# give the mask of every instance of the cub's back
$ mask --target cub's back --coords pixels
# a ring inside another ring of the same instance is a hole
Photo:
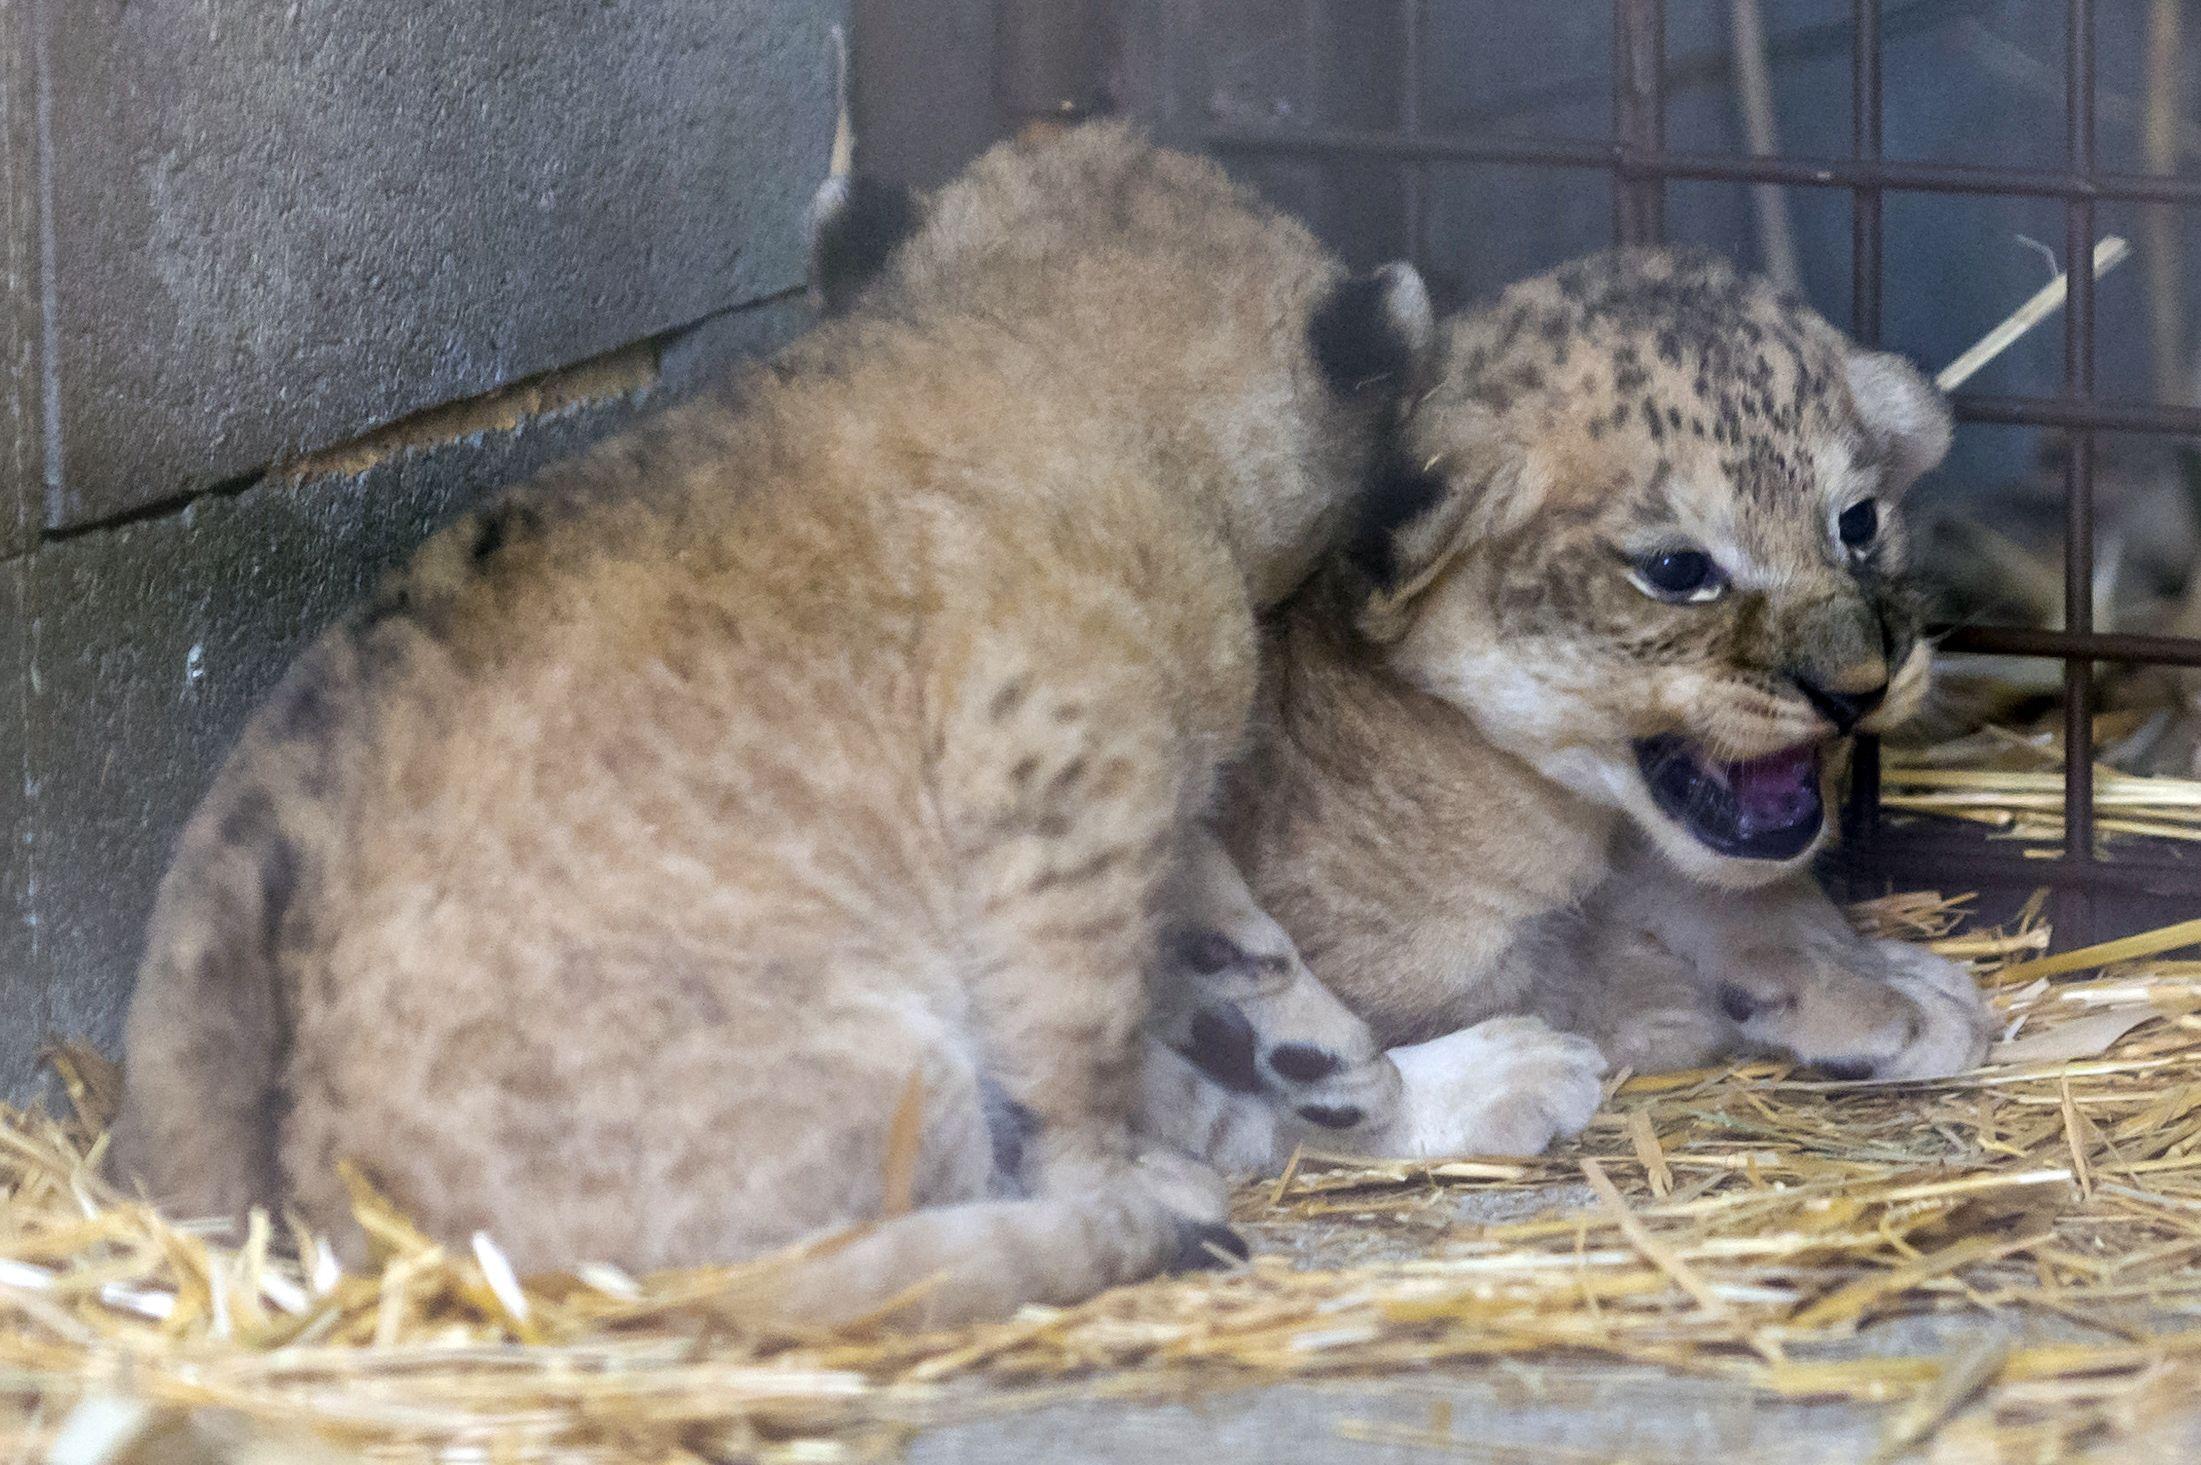
[[[195,1211],[294,1200],[325,1223],[343,1214],[334,1161],[362,1157],[441,1234],[494,1223],[515,1254],[543,1264],[598,1254],[643,1264],[731,1255],[866,1213],[877,1168],[865,1161],[916,1065],[949,1150],[928,1160],[923,1199],[971,1200],[976,1052],[1075,1033],[1069,1048],[1017,1060],[1109,1083],[1139,1011],[1138,966],[1177,821],[1203,800],[1251,695],[1252,603],[1304,567],[1335,523],[1383,412],[1372,395],[1330,389],[1305,322],[1339,272],[1299,229],[1261,216],[1274,273],[1240,290],[1214,277],[1177,195],[1204,192],[1223,231],[1244,229],[1242,199],[1210,169],[1122,169],[1123,225],[1080,250],[1021,179],[1056,170],[1045,149],[1011,150],[941,197],[946,219],[915,238],[909,277],[736,384],[457,523],[292,671],[191,822],[163,888],[130,1021],[129,1092],[117,1160]],[[1107,1132],[1130,1112],[1080,1079],[1019,1100]],[[1080,144],[1096,168],[1130,141],[1107,130]],[[693,1096],[683,1125],[659,1126],[662,1095]],[[1042,985],[977,1000],[1003,973]],[[1194,349],[1145,357],[1172,329]],[[1068,1010],[1020,1018],[1018,1002]]]

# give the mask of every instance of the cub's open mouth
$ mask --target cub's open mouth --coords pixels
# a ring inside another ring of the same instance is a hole
[[[1674,734],[1638,740],[1635,747],[1640,769],[1658,807],[1714,852],[1734,858],[1785,860],[1801,854],[1819,834],[1824,817],[1821,789],[1821,746],[1801,745],[1753,759],[1736,762],[1717,762],[1697,746]]]

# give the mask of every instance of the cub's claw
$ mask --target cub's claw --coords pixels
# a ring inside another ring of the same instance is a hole
[[[1175,1252],[1167,1269],[1171,1274],[1226,1269],[1245,1262],[1250,1257],[1250,1247],[1232,1227],[1222,1223],[1186,1221],[1179,1227]]]

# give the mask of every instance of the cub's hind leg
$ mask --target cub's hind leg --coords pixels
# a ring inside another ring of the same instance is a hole
[[[767,1330],[805,1332],[880,1316],[902,1326],[939,1326],[1007,1315],[1027,1303],[1070,1304],[1110,1285],[1205,1261],[1204,1232],[1134,1186],[1034,1198],[1017,1194],[1015,1144],[1003,1144],[986,1078],[948,1009],[912,999],[907,953],[851,949],[718,958],[668,930],[661,938],[583,946],[561,940],[558,975],[518,1011],[495,991],[453,992],[455,1025],[427,1035],[416,1024],[355,1067],[302,1085],[284,1148],[302,1213],[340,1238],[348,1199],[334,1162],[351,1159],[430,1234],[456,1247],[486,1229],[525,1274],[605,1260],[634,1271],[735,1262],[799,1242],[819,1244],[748,1281],[727,1298],[728,1317]],[[455,903],[436,913],[423,951],[447,951],[476,920]],[[336,1032],[304,1033],[302,1042],[325,1052]]]
[[[1167,1149],[1142,1145],[1133,1129],[1150,968],[1169,885],[1190,826],[1186,811],[1204,803],[1220,755],[1189,730],[1177,687],[1205,668],[1163,669],[1143,612],[1096,597],[1048,611],[1047,586],[1032,605],[975,644],[962,679],[932,701],[945,715],[937,738],[936,781],[953,857],[966,873],[972,1005],[991,1074],[1034,1121],[1028,1176],[1038,1193],[1132,1185],[1154,1194],[1167,1209],[1203,1221],[1222,1217],[1225,1191],[1211,1170]]]
[[[283,1191],[274,1148],[284,1105],[281,1066],[286,1058],[286,1024],[279,966],[265,933],[281,912],[290,854],[269,794],[246,776],[223,780],[187,828],[158,896],[126,1026],[124,1100],[112,1139],[112,1168],[124,1187],[143,1186],[149,1197],[181,1216],[238,1218],[252,1207],[278,1206]]]

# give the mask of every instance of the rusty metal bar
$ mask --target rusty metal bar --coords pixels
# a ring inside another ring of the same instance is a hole
[[[1987,886],[2024,889],[2041,887],[2190,900],[2201,879],[2201,860],[2171,856],[2125,856],[2080,864],[2064,858],[2028,858],[2018,848],[1988,844],[1972,832],[1935,830],[1923,823],[1889,830],[1862,858],[1844,859],[1849,874],[1871,881],[1891,881],[1901,888],[1951,888],[1952,876],[1965,891]],[[2066,950],[2075,942],[2058,930],[2056,946]]]
[[[1614,0],[1614,140],[1609,160],[1614,170],[1616,244],[1648,244],[1662,241],[1665,180],[1649,168],[1663,155],[1665,136],[1663,80],[1665,29],[1663,0]]]
[[[1882,332],[1884,268],[1883,197],[1878,187],[1860,186],[1852,192],[1852,334],[1863,344],[1878,347]],[[1879,0],[1853,0],[1852,73],[1852,154],[1859,163],[1879,162],[1883,149],[1882,41]],[[1880,749],[1877,737],[1859,737],[1851,769],[1845,823],[1852,839],[1870,840],[1879,830]]]
[[[2082,867],[2095,861],[2092,722],[2093,662],[2074,656],[2065,662],[2065,859]],[[2066,468],[2064,569],[2065,627],[2074,637],[2092,634],[2094,494],[2092,428],[2071,428]],[[2085,401],[2092,397],[2094,328],[2094,279],[2084,262],[2092,258],[2095,210],[2091,197],[2071,197],[2066,202],[2066,257],[2075,262],[2064,312],[2064,400]],[[2090,176],[2095,162],[2094,123],[2095,60],[2091,0],[2067,0],[2066,90],[2068,161],[2074,174]],[[2093,903],[2083,883],[2059,892],[2058,937],[2077,945],[2093,939]]]
[[[1616,170],[1622,164],[1622,149],[1612,140],[1513,138],[1495,135],[1471,139],[1422,136],[1410,138],[1387,132],[1337,128],[1312,128],[1283,132],[1262,128],[1222,127],[1202,134],[1201,146],[1225,154],[1296,157],[1386,159],[1431,162],[1476,162]]]
[[[1667,178],[1721,181],[1767,181],[1805,186],[1847,187],[1876,186],[1889,191],[2083,199],[2099,202],[2127,201],[2201,205],[2201,179],[2113,173],[2080,174],[2045,170],[2010,170],[1892,160],[1863,164],[1845,160],[1767,159],[1709,154],[1671,154],[1642,166]]]
[[[1854,161],[1869,164],[1881,162],[1883,147],[1882,41],[1879,0],[1853,0],[1852,91],[1852,149]],[[1883,303],[1883,197],[1879,186],[1861,183],[1852,192],[1852,334],[1865,345],[1877,347],[1881,338]]]
[[[1941,648],[1946,651],[2201,668],[2201,640],[2186,637],[2096,632],[2083,633],[2027,627],[1964,626],[1936,629]]]
[[[1951,400],[1959,421],[2172,435],[2201,435],[2201,408],[2162,404],[2091,400],[2078,402],[2057,398],[1975,396],[1960,394]]]
[[[1401,137],[1387,132],[1318,127],[1288,133],[1264,129],[1220,128],[1201,135],[1201,146],[1226,154],[1503,163],[1531,166],[1613,169],[1642,180],[1753,182],[1850,189],[1873,187],[1885,191],[2201,205],[2201,178],[2120,173],[2082,175],[2063,170],[2007,169],[1901,160],[1803,159],[1664,152],[1643,156],[1622,142],[1575,139]]]

